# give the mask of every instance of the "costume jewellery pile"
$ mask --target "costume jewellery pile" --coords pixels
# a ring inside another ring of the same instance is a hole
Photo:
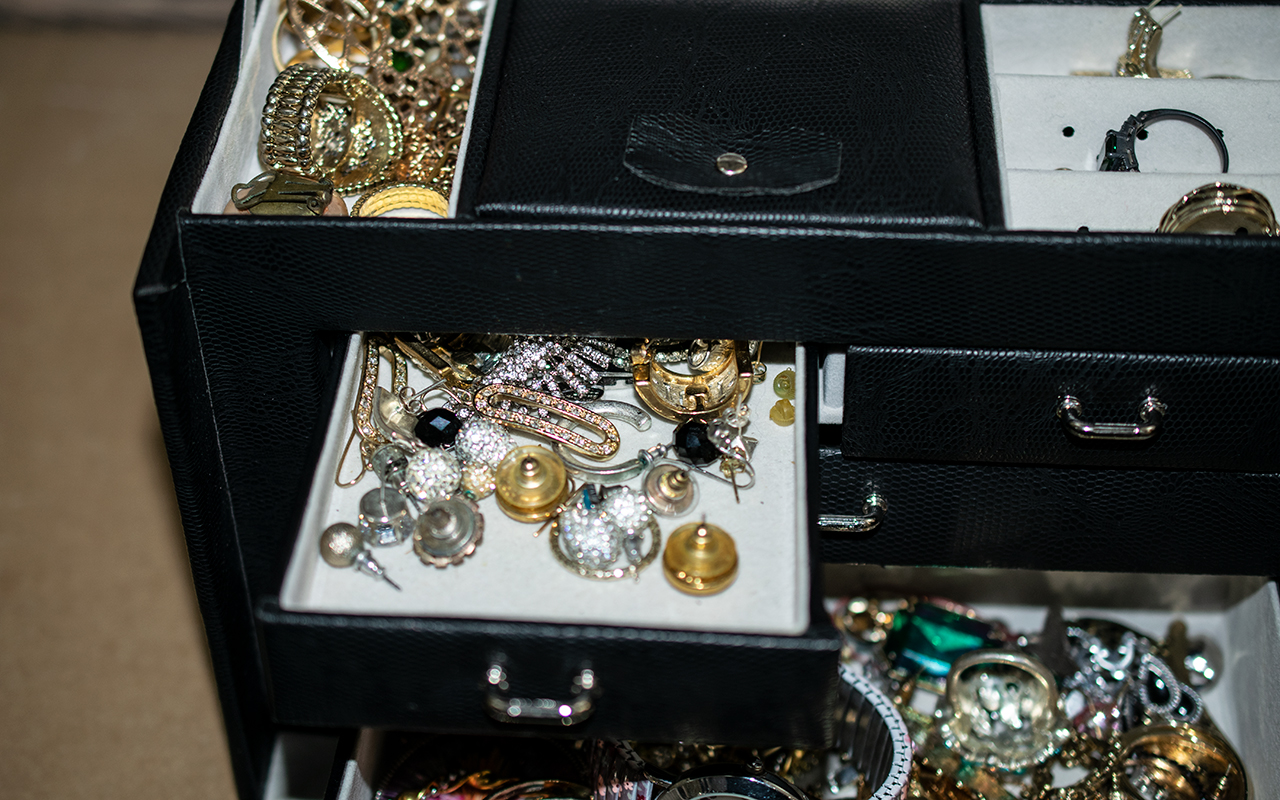
[[[259,156],[268,171],[232,189],[228,212],[277,215],[377,216],[394,210],[411,208],[446,216],[484,25],[486,0],[284,0],[279,9],[272,51],[279,74],[269,90],[262,115]],[[358,196],[349,211],[342,196]]]
[[[321,557],[333,567],[352,567],[394,585],[371,552],[410,541],[421,562],[441,569],[462,564],[483,542],[484,518],[478,503],[492,496],[496,507],[509,518],[547,532],[554,561],[582,577],[604,581],[636,577],[662,554],[664,575],[673,587],[689,595],[711,595],[728,589],[738,574],[738,552],[732,535],[695,510],[707,483],[721,484],[736,500],[755,486],[755,438],[747,434],[753,419],[747,401],[754,385],[767,378],[759,342],[728,340],[610,340],[584,337],[370,333],[362,339],[362,371],[352,414],[352,430],[334,479],[340,487],[352,487],[370,470],[381,484],[360,497],[358,520],[333,524],[320,536]],[[768,425],[794,424],[795,372],[787,368],[773,378],[775,401]],[[671,429],[665,442],[623,455],[618,425],[646,432],[656,425]],[[603,398],[605,386],[631,385],[633,402]],[[664,547],[659,518],[681,519]],[[391,366],[390,386],[378,384],[382,365]],[[410,369],[429,382],[411,386]],[[519,446],[513,434],[539,442]]]

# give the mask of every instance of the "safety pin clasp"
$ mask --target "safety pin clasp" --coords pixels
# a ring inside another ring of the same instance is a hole
[[[498,383],[486,386],[475,392],[472,406],[478,414],[512,428],[557,442],[573,451],[595,459],[608,459],[619,451],[620,437],[615,425],[603,416],[574,403],[543,392],[514,385]],[[595,440],[577,430],[553,422],[539,414],[540,409],[572,423],[577,427],[594,436]]]

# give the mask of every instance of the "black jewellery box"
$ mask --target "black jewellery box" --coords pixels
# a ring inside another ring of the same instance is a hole
[[[1280,239],[1153,233],[1164,210],[1193,188],[1220,179],[1214,148],[1203,132],[1174,120],[1156,123],[1138,146],[1142,173],[1098,173],[1093,164],[1108,132],[1142,109],[1185,108],[1220,127],[1232,161],[1228,179],[1280,199],[1280,5],[1187,4],[1166,31],[1161,64],[1238,79],[1142,80],[1071,74],[1114,69],[1134,8],[1126,5],[1010,4],[932,0],[800,2],[494,0],[489,11],[449,219],[308,219],[221,215],[232,185],[255,176],[258,115],[275,72],[269,50],[278,8],[237,6],[168,183],[134,291],[242,797],[263,797],[281,730],[367,727],[480,732],[514,729],[487,716],[484,674],[500,656],[519,694],[556,697],[588,663],[603,687],[592,716],[560,734],[801,745],[831,741],[839,640],[819,605],[824,593],[820,563],[1259,576],[1274,613],[1280,488]],[[352,612],[296,606],[297,560],[317,535],[307,514],[350,389],[354,332],[416,330],[744,339],[792,343],[802,381],[788,496],[795,509],[790,554],[775,567],[795,610],[790,627],[762,630],[479,615]],[[1125,423],[1145,438],[1119,443],[1080,438],[1100,423]],[[1251,716],[1241,728],[1264,736]]]

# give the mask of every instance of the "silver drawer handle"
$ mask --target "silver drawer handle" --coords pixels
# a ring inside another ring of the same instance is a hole
[[[572,725],[587,719],[595,710],[595,699],[599,689],[594,673],[591,669],[582,669],[573,681],[573,693],[570,699],[562,701],[549,698],[521,698],[508,696],[509,685],[504,667],[496,663],[491,665],[486,673],[487,689],[485,699],[486,712],[499,721],[510,723],[553,724]]]
[[[887,511],[887,503],[884,498],[877,493],[873,492],[867,496],[863,503],[863,515],[841,515],[825,514],[819,515],[817,523],[820,530],[827,532],[854,533],[867,533],[876,529],[882,522]]]
[[[1136,425],[1124,423],[1097,423],[1089,422],[1081,418],[1082,405],[1078,399],[1068,394],[1060,399],[1057,409],[1057,415],[1064,420],[1068,432],[1077,438],[1090,440],[1139,441],[1150,439],[1158,433],[1162,424],[1167,407],[1153,396],[1149,396],[1144,400],[1139,412],[1140,424]]]

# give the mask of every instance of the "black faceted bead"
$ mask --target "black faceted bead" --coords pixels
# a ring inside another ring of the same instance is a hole
[[[414,429],[415,436],[427,446],[434,447],[450,448],[454,443],[461,428],[461,422],[456,414],[444,408],[435,408],[424,413],[419,419]]]
[[[710,437],[707,423],[697,420],[690,420],[681,424],[675,429],[673,443],[676,454],[696,466],[706,466],[715,462],[722,455]]]

